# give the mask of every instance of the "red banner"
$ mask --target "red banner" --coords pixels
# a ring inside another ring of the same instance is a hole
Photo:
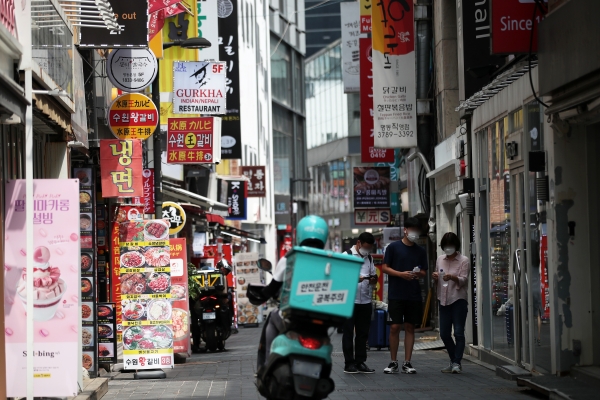
[[[533,35],[532,52],[536,54],[537,50],[539,23],[543,18],[539,8],[536,11],[534,20],[532,20],[536,6],[535,0],[496,0],[491,3],[492,33],[492,54],[504,54],[525,53],[529,52],[531,37],[531,31],[535,24]]]
[[[100,156],[101,172],[102,194],[103,198],[116,197],[143,197],[143,183],[140,177],[142,173],[142,145],[141,140],[100,140]]]
[[[373,83],[372,60],[372,52],[371,39],[367,38],[360,38],[360,104],[361,126],[361,162],[365,163],[382,162],[394,162],[394,149],[380,149],[374,147],[374,138],[373,134],[374,130],[373,109]]]
[[[144,204],[144,214],[155,214],[155,197],[154,174],[154,169],[144,169],[142,173],[143,181],[143,197],[137,197],[133,200],[135,204]]]
[[[170,251],[171,285],[172,319],[173,326],[174,342],[174,353],[185,353],[191,356],[190,330],[189,320],[188,281],[186,238],[170,239]]]
[[[167,147],[167,163],[179,164],[192,163],[213,163],[214,128],[214,117],[201,117],[199,118],[168,118],[168,124]]]
[[[266,167],[264,166],[242,166],[241,169],[243,175],[250,179],[250,181],[247,186],[247,197],[266,197],[265,175]]]
[[[149,0],[148,3],[148,12],[151,13],[158,11],[171,6],[177,3],[181,3],[181,0]]]

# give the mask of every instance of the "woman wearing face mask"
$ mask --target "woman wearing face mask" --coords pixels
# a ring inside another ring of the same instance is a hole
[[[469,259],[458,251],[461,245],[460,240],[454,232],[448,232],[443,236],[440,246],[445,254],[438,257],[436,263],[436,271],[431,275],[437,283],[437,291],[439,303],[440,335],[450,356],[450,364],[440,371],[444,373],[462,373],[461,362],[465,346],[464,330],[468,311],[468,296],[467,292],[469,271]],[[454,328],[454,339],[450,336]]]

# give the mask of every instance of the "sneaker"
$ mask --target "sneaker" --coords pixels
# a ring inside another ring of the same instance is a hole
[[[453,363],[448,363],[450,364],[446,367],[442,369],[441,370],[442,373],[452,373],[453,369]]]
[[[388,366],[388,367],[384,369],[384,373],[388,374],[392,374],[400,372],[399,371],[398,362],[396,361],[392,361]]]
[[[351,374],[355,374],[359,373],[359,371],[355,365],[356,364],[346,364],[344,369],[344,373]]]
[[[413,368],[410,362],[411,361],[405,361],[402,365],[402,373],[409,374],[416,374],[416,369]]]
[[[356,367],[357,371],[360,373],[370,374],[375,372],[375,370],[370,368],[363,362],[364,363],[357,364]]]
[[[461,365],[457,363],[453,363],[452,366],[451,373],[454,374],[458,374],[462,373],[462,367]]]

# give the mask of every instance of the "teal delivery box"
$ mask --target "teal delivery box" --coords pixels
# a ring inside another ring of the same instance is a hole
[[[280,308],[285,316],[292,314],[300,315],[304,314],[310,317],[328,320],[340,320],[352,317],[361,266],[363,262],[362,258],[306,247],[295,247],[288,255],[284,281],[280,298]]]

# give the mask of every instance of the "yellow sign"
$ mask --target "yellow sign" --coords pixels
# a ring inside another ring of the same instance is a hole
[[[360,0],[360,33],[371,33],[371,28],[372,0]]]
[[[163,219],[167,219],[170,223],[169,234],[174,235],[182,230],[185,225],[186,219],[186,215],[185,211],[178,203],[168,201],[163,203],[162,208],[163,215]]]
[[[121,140],[134,139],[139,139],[144,140],[150,137],[154,132],[158,123],[159,115],[156,107],[151,99],[143,94],[135,93],[129,93],[118,97],[112,102],[109,112],[109,126],[114,136]]]
[[[203,273],[200,270],[199,273],[192,276],[192,279],[197,282],[197,283],[201,289],[205,289],[217,287],[224,286],[224,278],[223,274],[219,273]]]

